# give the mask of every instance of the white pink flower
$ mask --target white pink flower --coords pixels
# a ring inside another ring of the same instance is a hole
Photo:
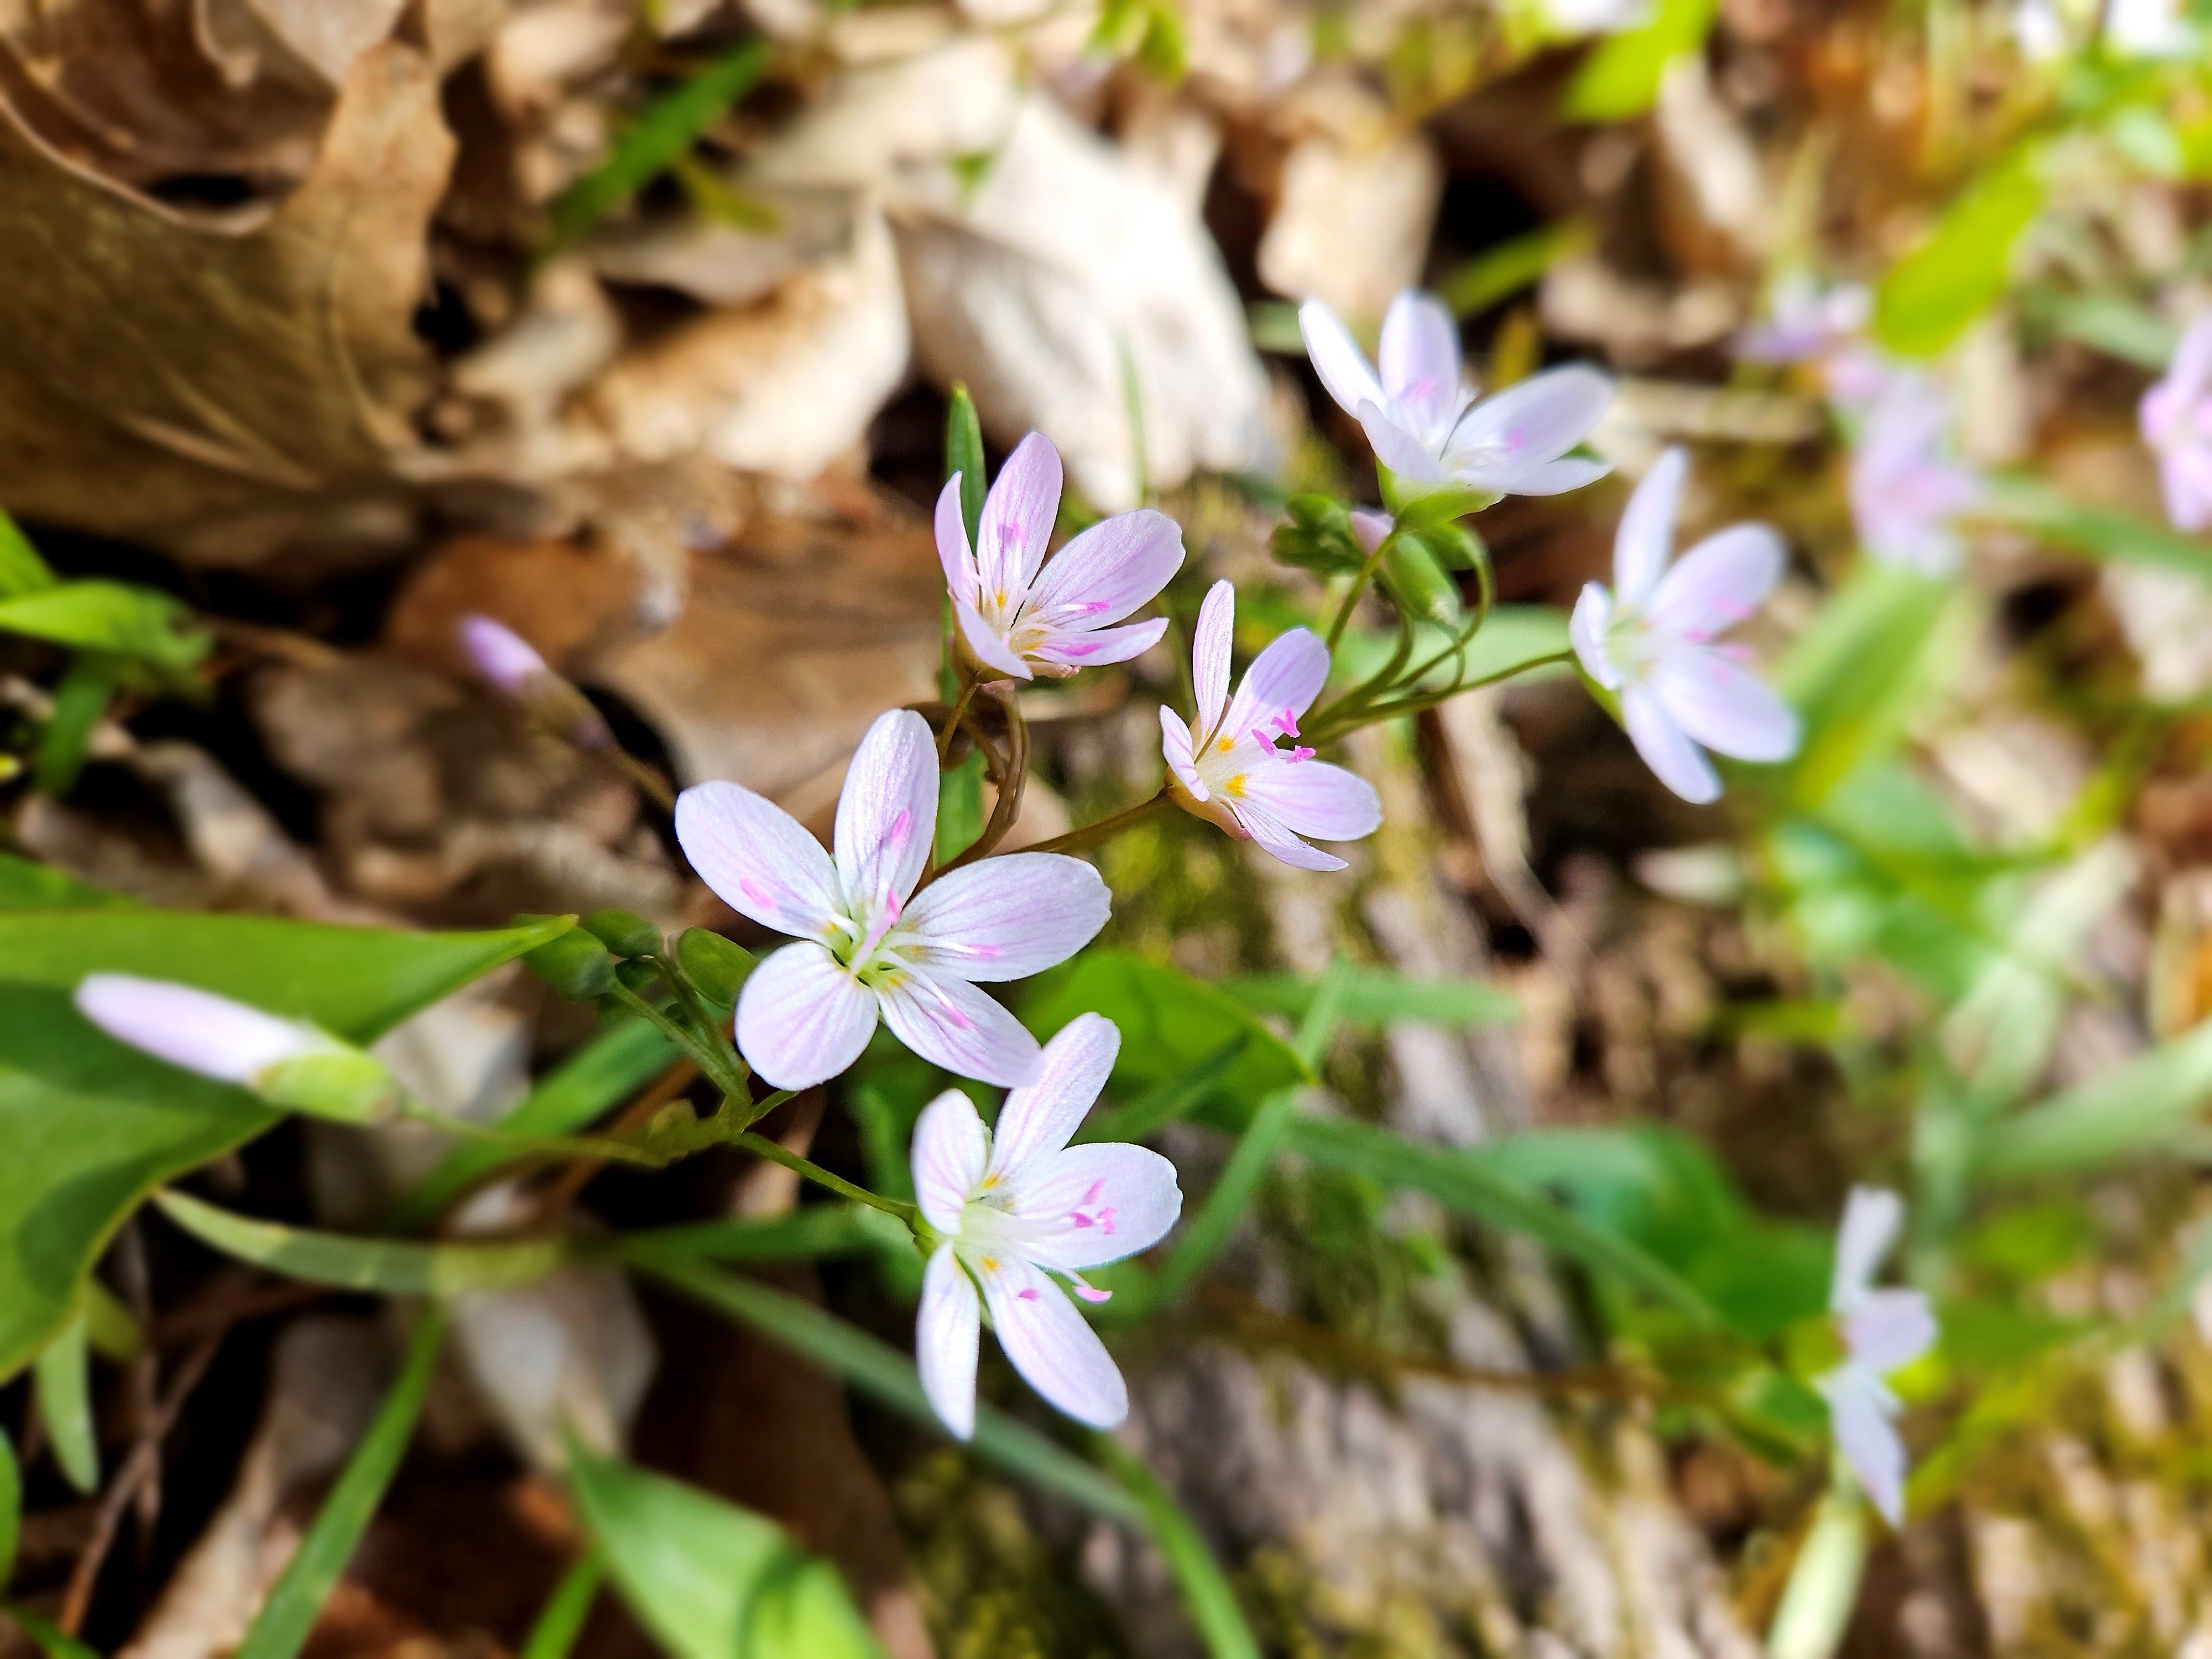
[[[94,973],[80,982],[74,995],[75,1005],[86,1019],[114,1039],[199,1076],[250,1087],[277,1065],[309,1056],[344,1053],[344,1045],[312,1025],[285,1019],[224,996],[187,985],[116,973]]]
[[[1867,414],[1850,465],[1848,494],[1862,545],[1872,557],[1934,575],[1948,574],[1963,562],[1965,543],[1955,521],[1979,503],[1984,490],[1979,474],[1956,457],[1951,441],[1951,407],[1942,386],[1922,372],[1895,370]]]
[[[2139,405],[2142,435],[2157,456],[2167,515],[2175,528],[2197,532],[2212,523],[2212,311],[2194,321],[2182,339],[2166,376],[2147,391]]]
[[[1409,290],[1399,295],[1386,316],[1380,342],[1380,366],[1370,362],[1339,319],[1319,300],[1307,300],[1299,311],[1301,330],[1313,365],[1334,402],[1360,422],[1380,462],[1403,480],[1425,484],[1453,483],[1496,495],[1555,495],[1584,485],[1610,471],[1607,463],[1568,453],[1589,436],[1613,398],[1611,380],[1585,365],[1571,365],[1535,375],[1477,404],[1463,382],[1457,331],[1449,311],[1435,297]]]
[[[963,640],[978,661],[1023,681],[1038,673],[1065,678],[1084,666],[1127,661],[1156,643],[1167,627],[1165,619],[1110,627],[1155,597],[1180,567],[1184,555],[1178,526],[1164,514],[1147,508],[1119,514],[1079,532],[1048,562],[1044,553],[1054,525],[1061,489],[1061,461],[1048,439],[1033,431],[1015,448],[986,497],[972,550],[960,506],[960,474],[949,478],[937,502],[934,535]]]
[[[1795,752],[1799,733],[1796,714],[1741,664],[1734,647],[1714,644],[1715,636],[1753,614],[1778,580],[1785,562],[1780,538],[1763,524],[1738,524],[1704,539],[1668,568],[1676,513],[1688,465],[1684,451],[1667,451],[1635,489],[1616,532],[1613,590],[1595,582],[1585,585],[1571,619],[1571,640],[1584,669],[1599,684],[1619,694],[1624,725],[1639,753],[1667,787],[1686,799],[1702,804],[1717,799],[1721,786],[1705,750],[1753,761],[1778,761]]]
[[[1173,1164],[1155,1152],[1128,1143],[1067,1144],[1111,1071],[1121,1038],[1115,1025],[1101,1015],[1084,1013],[1047,1043],[1035,1081],[1008,1094],[993,1134],[963,1093],[949,1090],[927,1106],[916,1126],[912,1152],[914,1182],[921,1216],[939,1238],[927,1267],[916,1332],[917,1361],[927,1398],[947,1426],[963,1440],[973,1433],[981,1310],[987,1304],[1001,1347],[1023,1376],[1054,1407],[1092,1426],[1111,1428],[1127,1415],[1126,1383],[1101,1340],[1061,1289],[1061,1279],[1086,1300],[1103,1301],[1108,1294],[1085,1285],[1081,1272],[1141,1252],[1164,1237],[1178,1218],[1182,1200]]]
[[[1372,787],[1353,773],[1315,758],[1312,748],[1298,744],[1299,721],[1323,688],[1330,665],[1328,649],[1310,630],[1300,628],[1279,635],[1250,664],[1232,700],[1228,694],[1235,596],[1231,582],[1216,582],[1201,607],[1194,640],[1193,680],[1198,703],[1197,717],[1188,724],[1165,705],[1159,709],[1171,792],[1177,804],[1295,866],[1312,870],[1343,869],[1345,860],[1310,846],[1302,836],[1337,842],[1372,834],[1382,820],[1379,799]]]
[[[805,1087],[838,1074],[859,1057],[880,1017],[914,1052],[958,1074],[1011,1086],[1029,1081],[1039,1060],[1036,1041],[975,983],[1021,979],[1064,960],[1091,939],[1108,920],[1109,896],[1097,871],[1079,859],[1046,853],[992,857],[948,872],[917,894],[935,825],[939,773],[928,725],[913,710],[892,710],[876,719],[854,756],[836,811],[834,859],[796,820],[760,795],[724,781],[691,787],[677,800],[677,837],[696,873],[727,903],[763,926],[799,938],[767,957],[746,980],[735,1016],[738,1044],[756,1071],[780,1089]]]
[[[1822,290],[1804,279],[1781,283],[1775,295],[1770,321],[1746,331],[1736,341],[1736,354],[1747,361],[1773,363],[1810,363],[1817,368],[1832,403],[1848,411],[1861,411],[1878,401],[1897,369],[1867,342],[1864,335],[1873,311],[1871,294],[1862,285],[1844,284]]]
[[[1854,1187],[1848,1199],[1838,1235],[1829,1304],[1845,1347],[1845,1360],[1814,1380],[1829,1406],[1835,1443],[1879,1511],[1894,1526],[1902,1522],[1907,1454],[1893,1423],[1902,1407],[1882,1379],[1920,1358],[1936,1340],[1937,1326],[1926,1296],[1911,1290],[1873,1288],[1874,1275],[1898,1238],[1905,1212],[1897,1194],[1883,1189]]]

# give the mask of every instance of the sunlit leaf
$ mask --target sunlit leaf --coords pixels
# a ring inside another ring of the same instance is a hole
[[[34,592],[57,585],[53,574],[10,516],[0,512],[0,600]]]
[[[1115,1022],[1122,1038],[1114,1079],[1123,1091],[1141,1091],[1160,1084],[1241,1039],[1244,1046],[1221,1080],[1219,1092],[1250,1102],[1307,1077],[1296,1054],[1245,1006],[1218,987],[1206,985],[1165,965],[1115,950],[1091,950],[1032,983],[1020,1009],[1024,1021],[1041,1038],[1048,1038],[1079,1014],[1096,1011]]]
[[[1934,357],[1946,349],[2002,295],[2008,281],[2014,246],[2042,207],[2046,191],[2041,152],[2026,145],[1979,178],[1951,205],[1926,240],[1889,270],[1876,290],[1873,327],[1877,340],[1892,351],[1911,357]]]
[[[209,638],[191,627],[191,613],[177,600],[155,591],[102,580],[63,583],[0,599],[0,631],[24,635],[75,647],[106,652],[171,670],[190,667],[206,653]]]
[[[2173,1133],[2191,1125],[2212,1096],[2212,1024],[2205,1024],[2102,1074],[1986,1127],[1974,1164],[1984,1177],[1996,1179],[2077,1175],[2121,1159],[2154,1151]]]
[[[489,1243],[455,1242],[437,1243],[340,1235],[244,1218],[176,1191],[157,1193],[154,1200],[170,1220],[216,1250],[284,1277],[346,1289],[398,1294],[452,1294],[517,1288],[544,1278],[564,1260],[565,1244],[559,1238]]]
[[[1593,122],[1625,120],[1644,113],[1656,102],[1667,69],[1677,59],[1700,48],[1716,15],[1716,0],[1656,0],[1652,18],[1642,26],[1606,36],[1585,58],[1567,88],[1563,112],[1570,120]]]

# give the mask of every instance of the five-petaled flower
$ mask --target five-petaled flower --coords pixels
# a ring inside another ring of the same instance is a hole
[[[1344,769],[1315,759],[1312,748],[1298,744],[1300,718],[1320,694],[1329,670],[1328,650],[1313,632],[1302,627],[1280,635],[1249,665],[1232,699],[1228,696],[1235,595],[1230,581],[1215,583],[1202,605],[1194,639],[1193,679],[1198,703],[1197,718],[1187,724],[1170,708],[1162,706],[1163,750],[1170,771],[1170,789],[1176,804],[1297,867],[1312,870],[1343,869],[1346,861],[1309,845],[1302,836],[1333,841],[1358,839],[1373,832],[1382,821],[1379,799],[1368,782]]]
[[[1180,567],[1184,555],[1178,525],[1165,514],[1148,507],[1116,514],[1079,532],[1047,562],[1044,556],[1061,495],[1061,464],[1056,450],[1041,433],[1032,432],[1014,450],[987,495],[971,550],[960,504],[961,474],[947,480],[935,509],[935,538],[964,643],[979,661],[995,672],[1025,681],[1037,673],[1064,678],[1084,666],[1127,661],[1157,643],[1167,627],[1165,619],[1110,627],[1155,597]]]
[[[1666,787],[1691,802],[1711,802],[1721,787],[1704,749],[1755,762],[1781,760],[1796,750],[1799,730],[1795,714],[1725,647],[1713,644],[1714,636],[1753,613],[1784,568],[1783,547],[1774,531],[1758,523],[1734,526],[1703,540],[1668,568],[1674,522],[1688,465],[1682,449],[1668,449],[1636,489],[1618,527],[1614,553],[1615,590],[1587,583],[1573,611],[1570,632],[1575,651],[1592,680],[1620,695],[1623,723],[1639,753]]]
[[[928,726],[912,710],[891,710],[874,720],[851,762],[836,816],[834,859],[795,819],[763,798],[728,781],[708,781],[684,791],[674,815],[678,842],[699,877],[737,911],[799,940],[772,953],[746,980],[735,1016],[738,1044],[756,1071],[779,1088],[804,1088],[836,1075],[859,1057],[880,1018],[915,1053],[958,1074],[1008,1085],[1027,1082],[1038,1063],[1037,1042],[974,982],[1020,980],[1064,960],[1096,935],[1109,916],[1109,896],[1097,871],[1079,858],[1030,852],[998,856],[949,872],[916,894],[935,828],[939,772]]]
[[[1101,1429],[1117,1425],[1127,1413],[1127,1386],[1104,1346],[1057,1283],[1063,1279],[1085,1300],[1106,1299],[1080,1273],[1147,1249],[1175,1224],[1182,1201],[1172,1163],[1147,1149],[1124,1143],[1067,1144],[1111,1070],[1121,1042],[1117,1028],[1102,1015],[1086,1012],[1070,1023],[1045,1048],[1035,1081],[1008,1094],[994,1136],[964,1093],[948,1090],[924,1109],[913,1137],[913,1177],[921,1213],[939,1240],[927,1264],[917,1322],[916,1351],[923,1385],[934,1410],[957,1437],[973,1434],[981,1304],[987,1304],[1002,1349],[1024,1377],[1057,1409]]]
[[[1925,1296],[1917,1291],[1873,1288],[1874,1275],[1897,1239],[1903,1221],[1903,1203],[1894,1193],[1878,1188],[1854,1188],[1849,1195],[1838,1238],[1829,1304],[1846,1352],[1844,1361],[1813,1380],[1829,1406],[1835,1443],[1880,1512],[1894,1526],[1902,1522],[1906,1451],[1893,1424],[1901,1405],[1882,1379],[1927,1352],[1937,1337],[1936,1323]]]
[[[1955,571],[1964,557],[1964,542],[1954,521],[1981,501],[1984,490],[1979,473],[1956,458],[1950,440],[1951,407],[1944,388],[1922,371],[1895,370],[1865,417],[1850,468],[1849,496],[1856,526],[1864,550],[1881,562],[1905,566],[1935,577]]]
[[[2140,403],[2139,416],[2142,436],[2157,455],[2167,515],[2176,528],[2196,532],[2212,524],[2212,312],[2194,321],[2184,337],[2165,377],[2148,390]]]
[[[1588,437],[1612,400],[1611,380],[1586,365],[1571,365],[1541,373],[1477,404],[1463,383],[1457,331],[1449,311],[1433,296],[1407,290],[1389,308],[1381,337],[1379,373],[1333,312],[1319,300],[1307,300],[1298,313],[1302,334],[1315,369],[1335,403],[1358,420],[1381,463],[1401,479],[1419,486],[1453,483],[1493,495],[1555,495],[1580,487],[1607,473],[1607,463],[1568,453]]]

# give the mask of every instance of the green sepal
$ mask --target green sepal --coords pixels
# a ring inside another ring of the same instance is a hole
[[[605,908],[585,915],[580,924],[582,929],[598,939],[613,955],[633,957],[653,954],[661,950],[664,941],[660,929],[646,918],[629,910]]]
[[[578,1000],[593,1000],[613,989],[616,981],[614,960],[602,943],[592,934],[574,927],[523,955],[524,964],[564,997]],[[525,924],[538,918],[519,919]]]
[[[676,947],[677,963],[696,990],[715,1006],[726,1009],[733,1007],[741,987],[757,963],[752,953],[724,937],[706,928],[692,927],[679,936]]]
[[[1413,617],[1455,630],[1464,618],[1457,587],[1421,536],[1401,532],[1392,541],[1384,555],[1381,574],[1394,601]]]
[[[1279,562],[1325,576],[1355,572],[1364,564],[1366,556],[1352,533],[1347,508],[1331,497],[1316,494],[1293,495],[1285,506],[1292,522],[1276,527],[1271,537],[1271,550]]]
[[[248,1087],[270,1105],[331,1121],[355,1123],[384,1123],[397,1115],[404,1101],[404,1091],[383,1064],[364,1051],[337,1043],[334,1038],[331,1048],[282,1060],[265,1068],[249,1081]]]

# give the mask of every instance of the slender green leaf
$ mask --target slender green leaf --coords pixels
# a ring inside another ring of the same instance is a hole
[[[1048,1037],[1083,1012],[1097,1012],[1115,1022],[1122,1037],[1114,1076],[1122,1091],[1139,1091],[1171,1080],[1232,1042],[1243,1040],[1241,1053],[1220,1079],[1220,1095],[1254,1101],[1310,1077],[1299,1057],[1249,1010],[1218,988],[1202,983],[1171,968],[1126,952],[1094,949],[1031,982],[1021,1008],[1025,1023],[1041,1037]]]
[[[1167,1261],[1155,1275],[1103,1307],[1102,1313],[1119,1322],[1134,1320],[1172,1304],[1213,1259],[1239,1221],[1298,1110],[1298,1091],[1286,1089],[1268,1097],[1253,1115],[1228,1162],[1195,1216],[1183,1222]]]
[[[1876,291],[1873,326],[1876,338],[1889,349],[1907,357],[1933,357],[1945,350],[2002,295],[2009,279],[2014,246],[2038,215],[2045,200],[2045,184],[2040,149],[2027,144],[1980,177],[1948,210],[1929,237],[1889,270]]]
[[[0,512],[0,600],[35,592],[56,585],[56,577],[10,516]]]
[[[2212,580],[2212,543],[2130,513],[2076,502],[2049,485],[2032,477],[2000,475],[1989,479],[1982,514],[2033,532],[2041,540],[2098,560],[2173,570],[2203,580]]]
[[[501,1128],[520,1135],[555,1136],[574,1133],[592,1123],[668,1068],[680,1055],[676,1045],[655,1027],[642,1019],[627,1019],[595,1037],[545,1076],[501,1123]],[[465,1192],[521,1156],[514,1148],[477,1141],[459,1146],[405,1195],[387,1222],[388,1231],[413,1232],[431,1223]]]
[[[2114,294],[2068,295],[2046,302],[2037,311],[2057,331],[2121,360],[2150,370],[2163,371],[2170,362],[2179,341],[2180,331],[2175,325],[2146,306]]]
[[[864,1659],[882,1653],[832,1565],[803,1551],[775,1522],[693,1486],[598,1455],[571,1439],[567,1475],[579,1512],[624,1601],[675,1659]]]
[[[0,599],[0,629],[75,647],[106,652],[173,671],[191,667],[207,653],[209,637],[192,628],[191,612],[176,599],[155,591],[102,580],[64,583]]]
[[[114,1363],[125,1363],[137,1357],[144,1349],[147,1336],[134,1316],[96,1277],[87,1279],[82,1290],[88,1343],[93,1352]]]
[[[125,896],[82,882],[64,872],[10,854],[0,854],[0,912],[102,908],[131,908],[137,902]]]
[[[1242,1054],[1248,1038],[1240,1035],[1224,1043],[1222,1047],[1122,1106],[1092,1114],[1078,1129],[1073,1139],[1078,1144],[1112,1141],[1139,1141],[1189,1113],[1219,1085]]]
[[[903,1353],[810,1303],[757,1283],[700,1266],[656,1261],[642,1265],[644,1271],[820,1365],[882,1405],[930,1429],[943,1431],[911,1360]],[[1112,1520],[1142,1527],[1147,1520],[1142,1507],[1117,1483],[1030,1426],[980,1401],[970,1449],[1007,1472]]]
[[[21,1528],[21,1473],[13,1443],[4,1431],[0,1429],[0,1591],[3,1591],[13,1575]]]
[[[1485,1025],[1510,1023],[1518,1018],[1518,1006],[1510,994],[1477,980],[1419,980],[1380,969],[1355,969],[1345,992],[1340,1017],[1349,1024],[1381,1027],[1403,1021],[1456,1025]],[[1305,1013],[1320,981],[1313,976],[1256,975],[1224,981],[1221,988],[1241,1002],[1258,1011],[1297,1018]]]
[[[1456,316],[1469,317],[1538,281],[1559,259],[1583,251],[1593,241],[1591,228],[1583,221],[1569,219],[1546,225],[1487,249],[1462,264],[1440,283],[1439,295]]]
[[[373,1517],[404,1455],[429,1389],[445,1334],[446,1313],[435,1301],[425,1304],[400,1374],[246,1635],[233,1659],[295,1659]]]
[[[1194,1522],[1151,1469],[1111,1437],[1097,1434],[1092,1443],[1100,1462],[1119,1480],[1145,1510],[1151,1534],[1177,1577],[1193,1621],[1214,1659],[1261,1659],[1261,1650],[1245,1619],[1232,1587]]]
[[[565,921],[479,933],[412,933],[252,917],[120,908],[0,911],[0,1140],[10,1152],[0,1172],[0,1378],[19,1370],[70,1316],[86,1273],[116,1227],[152,1189],[263,1132],[278,1116],[247,1094],[173,1068],[101,1035],[76,1015],[70,994],[86,974],[101,969],[179,980],[312,1022],[354,1043],[368,1042],[403,1018],[552,935]]]
[[[977,545],[980,533],[980,518],[986,494],[985,455],[978,415],[965,385],[955,382],[948,405],[945,441],[945,471],[947,480],[957,474],[961,479],[960,501],[963,518],[971,550]]]
[[[782,1216],[758,1220],[720,1220],[677,1225],[626,1234],[620,1242],[621,1253],[629,1261],[685,1260],[737,1262],[815,1258],[913,1246],[912,1232],[895,1217],[866,1205],[805,1205]]]
[[[1666,70],[1675,60],[1701,47],[1717,10],[1716,0],[1657,0],[1651,20],[1643,26],[1606,36],[1583,61],[1567,89],[1563,111],[1571,120],[1598,122],[1625,120],[1644,113],[1655,103]]]
[[[2209,1023],[2095,1078],[1985,1128],[1974,1163],[1978,1173],[1989,1179],[2024,1178],[2081,1174],[2122,1158],[2153,1152],[2175,1133],[2193,1127],[2202,1109],[2212,1099],[2212,1023]]]
[[[567,1252],[564,1240],[553,1238],[506,1242],[426,1243],[405,1240],[352,1237],[298,1228],[240,1217],[173,1189],[155,1194],[155,1201],[170,1220],[215,1249],[272,1273],[307,1282],[358,1291],[450,1296],[472,1291],[514,1289],[542,1279],[562,1263]]]
[[[99,1449],[90,1395],[86,1321],[80,1310],[39,1353],[33,1370],[38,1406],[59,1467],[72,1486],[86,1495],[96,1491],[99,1482]]]
[[[107,708],[115,686],[109,669],[94,656],[84,656],[71,664],[55,690],[51,711],[39,744],[34,771],[40,792],[58,798],[73,789],[88,754],[94,732]]]
[[[591,1611],[605,1577],[605,1565],[599,1555],[595,1551],[582,1557],[565,1573],[541,1609],[520,1650],[519,1659],[568,1659]]]
[[[935,830],[934,854],[937,863],[946,863],[979,840],[986,823],[984,806],[985,757],[980,750],[971,750],[958,764],[942,773]]]
[[[7,1603],[0,1608],[24,1631],[46,1659],[100,1659],[93,1649],[66,1634],[51,1621],[18,1604]]]
[[[723,112],[750,90],[767,66],[770,51],[766,42],[754,41],[740,46],[656,100],[619,138],[605,161],[563,191],[549,211],[549,235],[540,257],[547,257],[574,242],[638,191],[675,163]]]

